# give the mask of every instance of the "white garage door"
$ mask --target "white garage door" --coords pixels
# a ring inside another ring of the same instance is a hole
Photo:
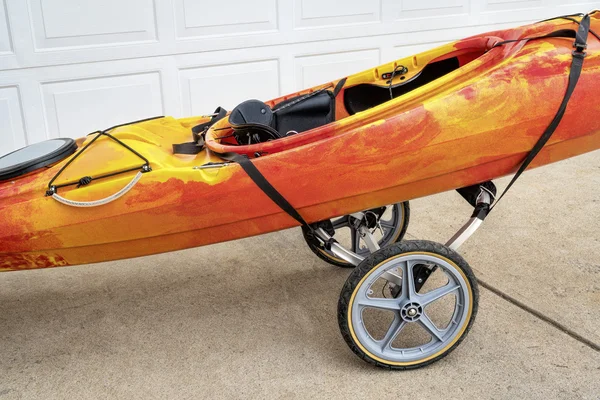
[[[342,76],[452,40],[488,30],[497,29],[572,12],[585,12],[598,7],[598,1],[572,0],[171,0],[0,0],[0,154],[38,141],[56,137],[79,137],[91,131],[127,121],[158,115],[182,116],[209,113],[218,105],[230,108],[247,98],[267,99]]]

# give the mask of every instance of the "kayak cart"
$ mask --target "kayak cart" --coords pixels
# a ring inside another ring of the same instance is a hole
[[[333,265],[344,267],[355,267],[343,287],[338,304],[338,323],[344,339],[353,352],[366,361],[385,368],[406,369],[422,367],[444,357],[458,345],[468,332],[476,316],[478,304],[478,291],[477,282],[469,265],[456,251],[480,227],[488,213],[496,191],[492,181],[458,191],[475,206],[474,213],[459,231],[444,245],[430,241],[418,240],[411,241],[391,240],[395,232],[405,232],[408,222],[408,214],[401,211],[409,209],[408,202],[391,205],[313,224],[314,237],[307,233],[307,229],[303,228],[307,244],[317,256]],[[349,229],[350,248],[340,245],[339,241],[332,241],[343,227]]]

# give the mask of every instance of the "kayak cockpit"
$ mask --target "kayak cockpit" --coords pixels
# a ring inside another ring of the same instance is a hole
[[[396,113],[407,105],[397,99],[411,92],[418,92],[426,95],[433,92],[425,88],[431,83],[441,79],[485,54],[501,38],[489,36],[482,36],[439,47],[420,54],[395,61],[351,76],[290,95],[269,101],[249,100],[238,105],[231,113],[208,129],[205,136],[207,148],[218,153],[233,152],[253,156],[273,153],[305,144],[344,132],[344,128],[352,126],[356,122],[364,124],[369,121],[364,118],[354,118],[356,114],[379,107],[394,108]]]
[[[458,57],[452,57],[429,63],[416,75],[410,79],[399,76],[400,81],[393,85],[382,86],[370,83],[362,83],[347,89],[344,94],[344,105],[347,111],[351,115],[372,108],[403,95],[439,78],[459,68],[461,64]]]

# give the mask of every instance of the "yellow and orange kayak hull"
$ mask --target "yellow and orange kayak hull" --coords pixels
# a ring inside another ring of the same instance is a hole
[[[338,121],[303,133],[258,145],[236,147],[241,153],[253,155],[258,150],[266,154],[253,160],[257,168],[309,223],[353,212],[450,190],[497,178],[514,172],[551,121],[564,95],[571,59],[571,39],[557,38],[515,43],[491,49],[490,38],[511,39],[542,35],[557,29],[577,29],[571,21],[557,20],[466,39],[348,77],[344,87],[381,80],[378,72],[409,63],[416,72],[425,63],[453,52],[464,57],[481,47],[477,56],[456,70],[402,96],[352,116],[344,113],[342,100],[337,102]],[[80,208],[64,205],[45,195],[49,181],[68,159],[49,168],[9,181],[0,182],[0,271],[64,266],[127,258],[217,243],[288,228],[298,224],[269,199],[236,163],[212,168],[196,168],[205,164],[223,162],[216,153],[231,150],[232,146],[219,140],[216,131],[229,125],[226,118],[210,128],[207,149],[197,155],[173,155],[171,144],[189,141],[191,127],[206,120],[203,116],[181,119],[167,117],[114,129],[111,133],[146,157],[152,167],[126,195],[100,207]],[[532,163],[532,167],[548,164],[600,148],[600,42],[590,35],[582,76],[557,131]],[[65,170],[58,183],[126,168],[140,161],[108,138],[101,137]],[[78,201],[89,201],[113,195],[135,176],[135,171],[96,181],[86,186],[61,188],[61,196]],[[600,32],[600,19],[594,15],[591,28]],[[304,91],[270,101],[270,105],[308,91]],[[89,141],[93,136],[78,140],[80,147]]]

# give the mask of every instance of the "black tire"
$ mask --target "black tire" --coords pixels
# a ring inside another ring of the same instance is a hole
[[[340,294],[338,306],[338,321],[341,334],[352,351],[360,358],[369,363],[385,369],[394,370],[406,370],[424,367],[441,359],[446,356],[459,345],[469,332],[475,319],[478,308],[478,285],[473,272],[465,260],[457,253],[444,245],[430,241],[418,240],[416,241],[405,241],[388,246],[374,253],[353,270],[348,278]],[[355,340],[349,319],[350,315],[351,299],[356,291],[361,280],[371,271],[390,258],[399,256],[406,253],[421,253],[430,255],[440,256],[449,261],[463,273],[465,280],[468,284],[472,301],[470,315],[466,321],[465,326],[452,341],[437,354],[426,360],[400,364],[386,361],[364,351],[361,345]]]
[[[336,257],[326,250],[311,242],[307,236],[309,232],[305,227],[302,227],[303,235],[308,246],[315,255],[326,262],[332,265],[343,268],[354,268],[354,265]],[[410,206],[408,201],[398,203],[402,215],[401,220],[401,226],[395,238],[392,239],[387,245],[399,242],[404,238],[410,221]]]

